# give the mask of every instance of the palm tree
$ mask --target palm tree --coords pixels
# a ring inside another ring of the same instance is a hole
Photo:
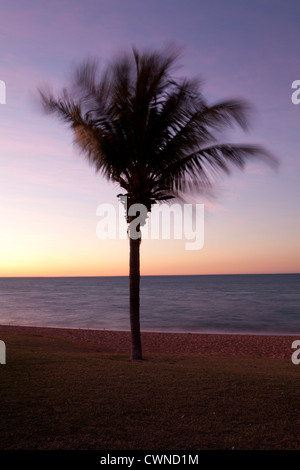
[[[188,191],[200,189],[211,184],[218,173],[229,173],[231,166],[243,167],[248,157],[272,158],[264,148],[256,145],[243,145],[219,143],[217,132],[235,124],[246,130],[249,110],[247,103],[240,100],[228,100],[209,105],[202,95],[199,80],[173,78],[174,67],[177,63],[178,55],[175,51],[145,51],[141,53],[134,48],[131,54],[122,56],[110,64],[99,75],[96,61],[88,60],[75,70],[73,83],[56,97],[50,91],[40,90],[40,95],[45,112],[55,113],[72,129],[76,143],[95,169],[110,181],[118,184],[125,192],[128,211],[133,204],[143,204],[149,213],[153,204],[180,196]],[[140,330],[140,224],[135,229],[135,236],[131,236],[131,225],[134,219],[127,214],[128,231],[130,242],[130,321],[132,345],[131,357],[135,360],[143,359]]]

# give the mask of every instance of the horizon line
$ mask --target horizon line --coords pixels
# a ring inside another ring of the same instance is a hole
[[[203,274],[144,274],[139,277],[162,277],[191,276],[234,276],[238,275],[240,276],[247,275],[245,276],[256,275],[299,275],[300,272],[265,272],[261,273],[225,273]],[[34,275],[22,276],[17,276],[12,275],[8,276],[0,276],[0,279],[13,278],[91,278],[114,277],[122,277],[129,278],[129,274],[127,275],[40,275],[32,276]]]

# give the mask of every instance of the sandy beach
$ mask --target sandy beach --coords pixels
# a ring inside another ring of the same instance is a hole
[[[297,381],[299,377],[299,368],[290,361],[293,352],[291,345],[297,336],[268,335],[169,333],[142,332],[144,363],[130,361],[130,332],[83,329],[1,325],[0,339],[6,342],[7,366],[1,366],[1,394],[0,407],[1,445],[3,450],[106,450],[138,450],[142,449],[161,450],[267,450],[300,449]]]
[[[278,359],[290,359],[293,351],[291,347],[293,341],[300,338],[296,336],[277,335],[237,334],[166,333],[150,332],[142,332],[143,354],[163,354],[189,356],[204,356],[243,356],[262,357]],[[116,331],[85,329],[43,327],[0,325],[0,339],[2,334],[27,334],[42,335],[91,343],[97,345],[97,351],[110,354],[127,354],[130,349],[130,331]]]

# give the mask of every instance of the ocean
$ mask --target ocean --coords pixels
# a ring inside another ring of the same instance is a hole
[[[141,281],[141,331],[226,333],[257,334],[300,334],[300,274],[253,274],[249,275],[206,275],[142,276]],[[127,277],[37,277],[35,278],[0,278],[0,324],[117,330],[129,330],[129,283]]]

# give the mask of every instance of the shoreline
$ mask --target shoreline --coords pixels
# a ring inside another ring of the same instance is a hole
[[[181,356],[240,356],[261,357],[275,359],[290,359],[293,352],[292,343],[295,339],[300,339],[300,335],[245,333],[186,333],[141,331],[143,354],[161,354]],[[80,328],[37,326],[0,325],[0,340],[2,334],[25,334],[42,335],[88,343],[96,346],[96,351],[107,354],[128,354],[130,350],[130,331],[107,330]]]
[[[163,331],[159,329],[155,330],[141,330],[141,333],[150,333],[173,334],[179,334],[210,335],[219,335],[226,336],[230,335],[234,336],[238,335],[245,336],[276,336],[280,337],[284,336],[296,338],[296,337],[300,339],[300,334],[292,333],[270,332],[272,333],[262,332],[252,332],[232,331],[228,332],[224,331],[196,331],[198,330],[192,331],[168,330]],[[0,327],[30,328],[41,329],[66,330],[95,331],[99,332],[106,331],[128,333],[130,332],[130,330],[120,329],[111,329],[92,327],[58,326],[60,325],[22,325],[10,323],[0,323]]]

